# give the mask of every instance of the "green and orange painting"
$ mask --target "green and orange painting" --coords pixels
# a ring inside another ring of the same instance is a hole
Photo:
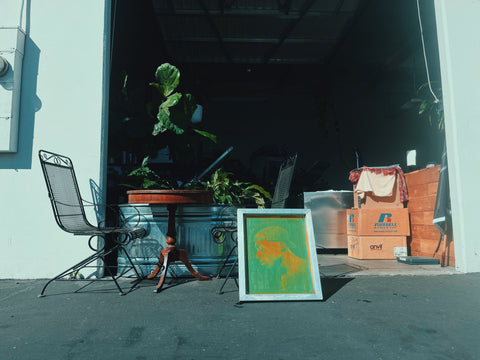
[[[246,237],[248,253],[246,264],[246,293],[251,294],[309,294],[314,293],[314,287],[312,273],[310,266],[310,258],[305,220],[302,216],[280,216],[264,217],[246,216],[245,221]]]

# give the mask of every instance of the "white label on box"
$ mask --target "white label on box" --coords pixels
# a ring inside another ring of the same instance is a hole
[[[394,256],[397,257],[407,256],[407,247],[394,247]]]

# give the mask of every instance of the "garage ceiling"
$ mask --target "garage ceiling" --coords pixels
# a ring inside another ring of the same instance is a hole
[[[331,60],[351,29],[354,21],[365,5],[365,0],[176,0],[153,0],[153,7],[161,39],[161,45],[167,58],[179,63],[234,64],[326,64]]]
[[[373,89],[385,81],[390,90],[408,97],[423,82],[424,68],[415,0],[171,0],[150,0],[146,2],[134,2],[127,0],[115,0],[114,19],[115,27],[115,65],[119,71],[125,70],[134,77],[135,72],[147,72],[137,78],[149,76],[160,62],[169,62],[181,68],[183,80],[182,84],[191,91],[212,98],[238,97],[265,98],[266,94],[275,95],[314,88],[324,92],[334,83],[345,81],[367,84]],[[433,0],[424,0],[420,3],[424,28],[428,30],[426,36],[427,54],[437,54]],[[430,56],[430,66],[436,66],[434,56]],[[139,68],[140,57],[143,63]]]

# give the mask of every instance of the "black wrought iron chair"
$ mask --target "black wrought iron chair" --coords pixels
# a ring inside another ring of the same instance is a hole
[[[49,284],[56,280],[75,279],[89,282],[74,292],[78,292],[95,281],[102,280],[106,271],[114,282],[121,295],[125,295],[117,280],[132,269],[138,280],[129,290],[130,292],[142,278],[124,247],[134,239],[141,238],[146,235],[146,230],[140,226],[132,227],[118,226],[114,227],[94,226],[88,221],[85,210],[85,206],[99,206],[85,200],[81,197],[72,161],[68,157],[43,150],[39,150],[39,157],[47,187],[56,222],[62,230],[76,235],[89,236],[88,245],[94,253],[85,259],[70,267],[47,282],[44,286],[39,296],[43,297]],[[111,254],[115,254],[119,251],[123,251],[130,265],[121,269],[107,264],[106,257]],[[80,270],[85,268],[95,268],[93,272],[86,276],[80,275]],[[113,244],[107,247],[107,235]],[[94,238],[98,239],[96,248],[92,242]]]
[[[289,157],[282,162],[276,184],[274,194],[272,198],[271,208],[286,208],[287,200],[290,196],[290,187],[292,182],[297,156],[297,154]],[[216,278],[219,278],[222,272],[227,265],[234,252],[237,248],[236,227],[223,228],[225,229],[215,228],[211,231],[214,238],[220,237],[222,232],[232,232],[236,235],[230,234],[231,238],[235,240],[235,244],[228,255],[218,273]],[[238,265],[238,255],[231,266],[227,274],[223,283],[218,292],[221,294],[223,289],[233,270]]]

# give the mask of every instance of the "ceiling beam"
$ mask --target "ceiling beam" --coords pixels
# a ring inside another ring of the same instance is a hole
[[[332,15],[334,15],[334,16],[339,14],[344,4],[345,0],[339,0],[336,6]]]
[[[282,3],[280,3],[280,0],[279,1],[279,8],[287,15],[288,15],[291,9],[291,0],[285,0],[282,5]]]
[[[293,19],[298,19],[302,14],[302,10],[294,10],[290,9],[287,14],[283,9],[230,9],[226,7],[225,8],[209,9],[210,16],[217,16],[221,15],[230,16],[260,17],[271,16],[276,18]],[[168,10],[156,8],[155,15],[167,15],[190,16],[203,16],[204,12],[201,8],[195,9],[184,9],[174,8],[174,12],[169,8]],[[336,14],[345,13],[353,13],[349,10],[342,11],[342,10],[337,11],[333,10],[331,11],[327,10],[323,11],[319,10],[312,10],[303,16],[322,17],[329,17]]]
[[[361,0],[361,2],[354,14],[352,18],[346,23],[340,36],[338,41],[328,57],[325,61],[325,65],[328,67],[333,65],[333,61],[344,44],[345,42],[352,32],[354,28],[358,23],[362,17],[365,12],[371,1],[372,0]]]
[[[294,20],[291,20],[284,30],[282,34],[278,40],[277,44],[270,48],[270,49],[265,55],[263,61],[264,63],[268,63],[272,58],[285,41],[290,35],[294,29],[303,18],[307,14],[311,7],[315,2],[317,0],[306,0],[298,18]]]
[[[223,43],[232,43],[239,44],[237,43],[253,44],[257,43],[274,44],[279,43],[277,38],[241,38],[237,37],[233,38],[228,38],[222,38]],[[183,43],[181,42],[202,43],[207,43],[218,42],[218,37],[198,37],[194,36],[182,37],[177,37],[169,37],[164,40],[170,42]],[[336,40],[335,38],[316,39],[306,38],[302,39],[298,38],[289,38],[284,40],[284,43],[293,44],[321,44],[330,45],[335,44]]]
[[[236,0],[219,0],[219,7],[222,14],[224,14],[225,9],[231,9]]]
[[[233,63],[232,58],[226,48],[221,34],[214,20],[205,4],[203,0],[198,0],[198,2],[203,11],[207,18],[208,23],[209,23],[211,28],[217,39],[219,46],[225,57],[228,63]]]

